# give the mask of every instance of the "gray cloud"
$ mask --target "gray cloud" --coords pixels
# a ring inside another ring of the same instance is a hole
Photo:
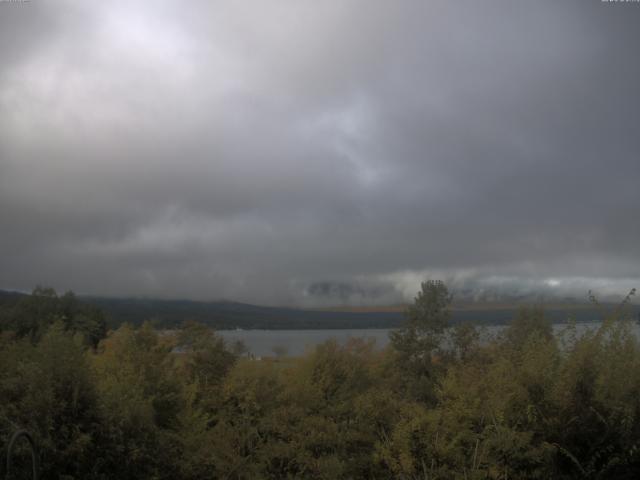
[[[513,289],[583,295],[590,283],[608,293],[639,281],[640,223],[636,220],[640,177],[640,93],[638,5],[595,1],[537,2],[488,1],[326,2],[279,0],[272,2],[88,2],[35,0],[0,6],[0,286],[27,289],[39,282],[87,293],[151,295],[205,299],[225,298],[269,304],[322,304],[333,301],[352,303],[389,303],[410,298],[424,275],[440,275],[461,290],[491,288],[509,283]]]

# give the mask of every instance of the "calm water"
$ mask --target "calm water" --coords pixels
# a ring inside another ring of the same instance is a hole
[[[340,344],[344,344],[351,338],[362,338],[375,340],[376,347],[383,348],[388,344],[390,329],[340,329],[338,330],[236,330],[218,331],[227,341],[232,342],[239,340],[243,341],[251,353],[257,356],[274,356],[274,349],[279,349],[287,355],[295,356],[303,354],[316,346],[330,339],[336,339]],[[488,326],[482,328],[482,335],[485,339],[498,334],[506,327],[502,326]],[[599,326],[599,322],[577,323],[576,330],[579,335],[590,329],[594,329]],[[554,331],[559,332],[565,328],[565,324],[554,324]],[[634,323],[633,328],[635,334],[640,338],[640,325]]]

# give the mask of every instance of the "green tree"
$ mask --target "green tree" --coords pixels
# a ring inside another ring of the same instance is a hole
[[[473,351],[478,348],[478,343],[480,338],[480,334],[474,325],[465,321],[454,326],[451,333],[451,343],[456,357],[463,362],[468,360],[472,355]]]
[[[1,319],[3,324],[2,330],[9,330],[18,338],[28,337],[34,343],[38,342],[50,326],[57,322],[61,323],[65,330],[73,333],[80,333],[86,344],[95,347],[106,335],[106,320],[104,314],[100,309],[82,302],[70,291],[59,297],[54,289],[38,286],[33,290],[32,294],[21,298],[11,310],[5,312],[5,318]]]
[[[521,307],[518,312],[515,318],[506,330],[505,334],[507,345],[517,351],[521,350],[531,335],[537,335],[547,340],[551,340],[553,337],[552,325],[545,316],[544,311],[539,305],[534,307]]]
[[[143,478],[176,478],[181,453],[180,428],[180,414],[184,407],[183,383],[172,354],[176,340],[170,336],[160,335],[146,322],[142,327],[136,330],[128,325],[122,326],[100,344],[97,355],[92,358],[96,384],[99,395],[103,421],[100,440],[104,450],[101,458],[96,461],[98,470],[112,478],[132,479]]]
[[[84,478],[92,471],[98,450],[96,440],[99,435],[100,413],[98,398],[85,349],[80,336],[69,333],[61,322],[56,322],[48,329],[38,344],[34,345],[26,338],[12,343],[3,345],[0,349],[0,444],[6,446],[6,433],[21,428],[27,429],[34,436],[41,458],[41,478]]]
[[[399,372],[404,372],[405,378],[405,385],[410,393],[421,400],[431,402],[435,400],[435,385],[440,365],[436,362],[445,330],[449,324],[452,296],[443,282],[438,280],[429,280],[421,284],[421,289],[405,313],[407,320],[403,327],[390,334],[391,345],[396,353],[396,360],[399,365]]]
[[[181,356],[181,366],[186,378],[192,385],[193,396],[192,401],[199,403],[202,408],[210,410],[215,407],[225,375],[233,366],[237,359],[236,354],[228,350],[224,339],[207,326],[194,322],[187,322],[178,333],[176,346]]]

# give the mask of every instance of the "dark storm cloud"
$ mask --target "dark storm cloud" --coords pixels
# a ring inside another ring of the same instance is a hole
[[[636,221],[640,172],[640,116],[639,4],[591,1],[323,2],[280,0],[273,2],[37,2],[0,4],[0,286],[27,289],[37,282],[97,294],[136,294],[209,299],[222,297],[264,303],[315,304],[337,302],[390,303],[411,297],[425,276],[443,277],[460,291],[556,292],[560,295],[583,295],[590,287],[608,294],[637,285],[640,254],[640,222]]]

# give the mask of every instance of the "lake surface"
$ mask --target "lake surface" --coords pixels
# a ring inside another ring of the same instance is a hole
[[[389,333],[394,329],[330,329],[328,330],[222,330],[217,332],[230,343],[239,340],[243,341],[252,354],[261,357],[274,355],[274,348],[279,349],[287,355],[294,356],[301,355],[313,349],[318,345],[330,339],[334,339],[343,345],[351,338],[373,339],[377,348],[385,348],[389,342]],[[505,327],[504,325],[479,327],[483,338],[489,338],[499,334]],[[588,330],[598,328],[600,322],[589,322],[576,324],[576,332],[579,336]],[[554,331],[558,333],[566,328],[567,324],[553,324]],[[635,334],[640,338],[640,325],[634,323],[632,328]]]

